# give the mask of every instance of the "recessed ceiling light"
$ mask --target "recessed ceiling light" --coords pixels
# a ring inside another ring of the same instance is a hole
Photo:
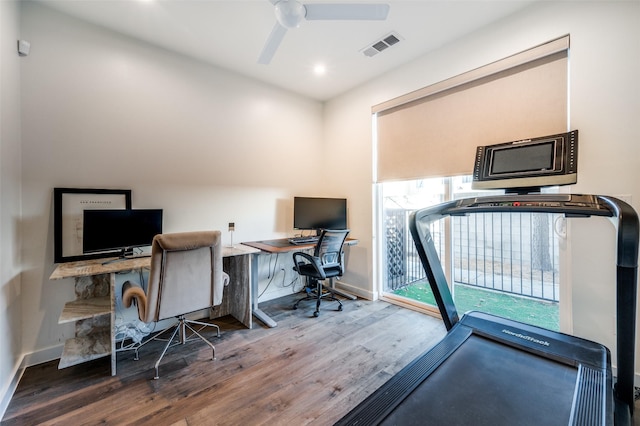
[[[316,64],[313,69],[315,75],[320,76],[325,74],[326,72],[326,66],[323,64]]]

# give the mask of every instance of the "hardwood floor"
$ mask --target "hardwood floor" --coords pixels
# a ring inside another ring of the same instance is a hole
[[[299,294],[263,303],[259,306],[278,322],[278,327],[269,330],[256,320],[250,331],[229,316],[215,321],[221,327],[222,337],[211,339],[216,347],[216,360],[211,360],[211,349],[196,341],[170,349],[160,367],[160,380],[153,380],[153,366],[161,350],[162,344],[154,342],[142,348],[140,361],[133,361],[133,353],[119,353],[117,362],[118,376],[110,377],[108,358],[60,370],[55,361],[27,368],[2,421],[2,425],[62,424],[67,425],[97,424],[210,425],[331,425],[413,359],[439,341],[446,331],[440,320],[382,302],[346,301],[342,312],[334,311],[336,304],[323,303],[319,319],[312,317],[313,303],[302,304],[298,310],[290,309]]]

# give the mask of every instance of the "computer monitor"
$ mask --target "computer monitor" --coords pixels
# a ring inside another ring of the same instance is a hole
[[[109,210],[84,210],[83,215],[83,253],[90,253],[102,252],[109,253],[120,252],[121,257],[131,253],[133,248],[151,245],[155,235],[162,233],[162,221],[163,213],[162,209],[111,209]]]
[[[314,230],[319,234],[322,229],[347,229],[347,200],[343,198],[327,198],[305,197],[294,197],[294,210],[293,214],[294,218],[294,228],[301,230]]]

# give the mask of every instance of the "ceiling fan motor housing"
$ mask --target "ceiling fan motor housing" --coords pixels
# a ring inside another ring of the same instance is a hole
[[[306,15],[306,9],[304,5],[294,0],[280,0],[275,6],[275,14],[278,21],[283,27],[291,29],[298,27]]]

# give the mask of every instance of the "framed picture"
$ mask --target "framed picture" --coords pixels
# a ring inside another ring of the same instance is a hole
[[[54,262],[59,263],[104,257],[106,253],[94,254],[84,254],[82,248],[83,226],[83,211],[93,209],[131,209],[132,205],[131,196],[131,190],[103,189],[54,188]]]

